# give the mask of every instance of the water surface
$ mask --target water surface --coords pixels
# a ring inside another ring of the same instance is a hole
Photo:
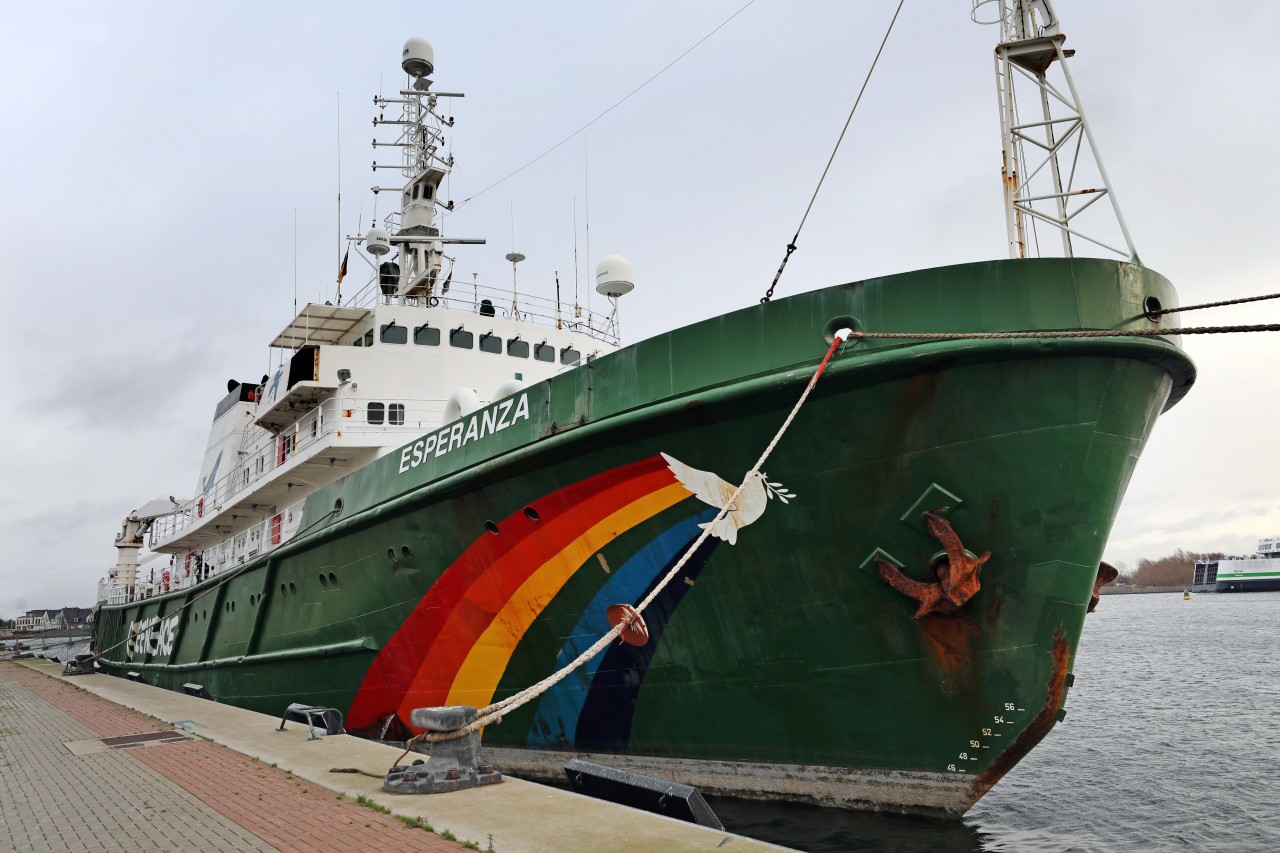
[[[1275,820],[1280,784],[1280,593],[1201,594],[1186,602],[1177,594],[1107,596],[1087,619],[1074,668],[1076,681],[1067,698],[1067,718],[959,822],[716,800],[713,806],[729,830],[808,851],[1022,851],[1037,853],[1083,851],[1280,851],[1280,825]]]

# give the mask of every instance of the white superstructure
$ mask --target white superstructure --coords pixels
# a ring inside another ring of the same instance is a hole
[[[616,255],[605,259],[597,272],[598,290],[611,301],[608,316],[515,291],[514,252],[512,289],[496,288],[456,276],[452,246],[483,244],[485,240],[444,235],[436,220],[436,207],[451,208],[438,194],[454,160],[446,154],[445,134],[454,121],[440,112],[441,100],[462,95],[430,91],[435,55],[425,39],[409,39],[401,63],[410,80],[395,98],[375,97],[376,127],[394,129],[395,136],[373,146],[400,148],[400,163],[372,165],[375,170],[394,169],[403,178],[403,187],[373,187],[375,193],[395,191],[401,206],[365,235],[348,239],[370,255],[371,276],[351,299],[304,306],[271,342],[277,368],[257,382],[229,381],[226,395],[217,406],[193,498],[152,502],[128,515],[116,542],[121,560],[100,588],[100,598],[114,602],[190,585],[211,573],[225,571],[283,543],[297,533],[305,497],[408,441],[517,391],[618,348],[618,298],[632,289],[630,265]],[[168,566],[139,577],[139,553],[144,541],[153,551],[171,555]],[[387,107],[400,106],[400,118],[385,118]]]

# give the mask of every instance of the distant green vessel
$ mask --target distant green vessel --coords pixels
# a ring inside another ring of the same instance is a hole
[[[692,545],[789,412],[837,329],[912,334],[1158,329],[1177,296],[1167,280],[1133,261],[1064,257],[971,263],[843,284],[743,309],[622,348],[615,347],[617,299],[632,288],[626,262],[606,258],[596,282],[615,310],[599,320],[501,291],[453,292],[440,264],[445,238],[429,219],[440,184],[435,96],[424,85],[401,92],[414,127],[432,126],[405,149],[405,188],[397,228],[375,228],[364,242],[381,267],[365,294],[341,306],[307,306],[274,342],[287,356],[264,382],[233,383],[218,409],[194,499],[155,502],[129,515],[117,541],[121,563],[101,591],[95,638],[105,669],[175,690],[197,682],[221,701],[278,716],[290,701],[339,708],[351,733],[404,741],[412,708],[450,704],[481,706],[527,687],[571,660],[608,630],[607,606],[639,601]],[[1195,374],[1174,333],[1153,337],[858,340],[842,346],[756,482],[646,612],[648,643],[612,647],[483,734],[503,772],[555,776],[572,755],[669,777],[718,794],[960,816],[1061,719],[1075,651],[1107,537],[1133,469],[1159,414],[1187,393]],[[1011,3],[997,56],[1007,74],[1064,59],[1055,23],[1029,30],[1022,2]],[[1018,181],[1017,125],[1005,126],[1011,253],[1020,256],[1034,190]],[[435,68],[429,45],[411,39],[404,68],[421,81]],[[152,550],[174,556],[157,578],[141,580],[138,553],[149,533]],[[1062,184],[1052,205],[1096,191]],[[1076,232],[1065,214],[1058,221],[1067,246]]]

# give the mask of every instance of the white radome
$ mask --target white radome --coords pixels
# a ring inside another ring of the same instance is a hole
[[[391,248],[389,234],[383,229],[379,227],[375,227],[370,229],[366,236],[366,250],[369,254],[380,257],[390,252]]]
[[[630,263],[620,255],[610,255],[600,261],[596,269],[596,290],[603,295],[616,298],[631,292],[634,288],[633,275]]]
[[[432,46],[426,39],[419,37],[412,37],[405,42],[402,53],[402,69],[411,76],[417,78],[428,76],[434,72],[434,52]]]

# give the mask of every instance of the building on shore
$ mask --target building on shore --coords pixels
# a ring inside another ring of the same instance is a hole
[[[92,626],[93,618],[92,608],[76,607],[65,607],[58,609],[41,609],[29,610],[22,616],[17,617],[14,621],[13,632],[20,633],[50,630],[86,629]]]

